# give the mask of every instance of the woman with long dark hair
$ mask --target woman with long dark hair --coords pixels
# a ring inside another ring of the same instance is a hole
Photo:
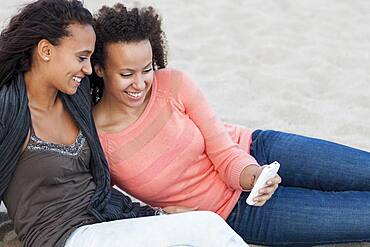
[[[90,58],[94,50],[96,36],[92,26],[93,20],[91,13],[77,0],[39,0],[25,6],[18,14],[13,17],[0,36],[0,199],[4,201],[10,217],[14,223],[16,233],[24,246],[90,246],[170,246],[183,244],[202,245],[219,243],[223,246],[246,246],[238,235],[219,219],[217,215],[209,213],[188,213],[159,217],[150,217],[127,220],[123,219],[154,215],[164,211],[134,203],[126,196],[112,188],[106,160],[100,146],[91,113],[90,85],[86,76],[92,73]],[[168,212],[185,211],[180,207],[171,207],[164,210]],[[204,237],[204,231],[209,231],[216,238],[210,239]],[[218,223],[209,226],[207,222]]]

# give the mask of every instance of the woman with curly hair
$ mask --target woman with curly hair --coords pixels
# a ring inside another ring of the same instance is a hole
[[[166,68],[166,41],[159,16],[151,7],[128,9],[117,3],[113,8],[103,7],[96,16],[94,27],[97,35],[96,49],[93,56],[92,95],[96,105],[93,113],[100,140],[108,161],[113,183],[137,198],[151,205],[162,207],[173,204],[217,212],[246,242],[273,246],[309,246],[326,243],[370,241],[370,153],[322,140],[274,131],[251,130],[223,124],[216,116],[196,84],[183,72]],[[254,206],[248,205],[246,199],[256,180],[264,167],[258,164],[268,164],[277,161],[281,164],[280,173],[283,182],[278,188],[281,178],[277,176],[269,180],[254,199]]]
[[[179,246],[184,245],[211,246],[246,246],[242,239],[216,214],[205,212],[196,212],[158,217],[143,217],[158,214],[163,210],[133,203],[129,197],[112,188],[107,163],[100,145],[92,117],[91,108],[90,85],[87,77],[92,71],[90,59],[95,47],[95,35],[92,14],[77,0],[39,0],[27,5],[14,16],[0,35],[0,152],[1,156],[0,169],[0,195],[6,206],[10,217],[14,221],[15,230],[23,246],[68,246],[85,247],[104,246]],[[165,207],[166,212],[175,212],[184,211],[184,207]],[[201,233],[208,231],[216,237],[210,239]]]

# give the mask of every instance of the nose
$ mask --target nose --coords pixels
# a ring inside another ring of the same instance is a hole
[[[87,60],[83,65],[82,70],[84,74],[88,75],[92,74],[92,66],[90,60]]]
[[[140,74],[137,74],[134,79],[134,83],[133,84],[134,88],[138,89],[139,90],[144,90],[146,86],[144,77]]]

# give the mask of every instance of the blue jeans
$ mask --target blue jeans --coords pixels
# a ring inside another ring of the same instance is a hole
[[[253,141],[251,147],[251,155],[255,157],[260,164],[268,164],[276,160],[281,164],[279,172],[282,182],[270,200],[266,202],[264,206],[258,207],[249,206],[245,201],[249,193],[243,192],[237,204],[227,219],[227,223],[248,243],[272,246],[309,246],[322,244],[370,241],[370,153],[327,141],[274,131],[264,131],[258,130],[253,133]]]

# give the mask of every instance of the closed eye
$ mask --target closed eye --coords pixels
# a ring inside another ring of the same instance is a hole
[[[148,73],[152,71],[152,67],[149,68],[144,70],[144,73]]]
[[[121,73],[120,75],[125,78],[131,77],[133,74],[131,73],[127,73],[123,74]]]
[[[80,56],[78,57],[80,62],[81,62],[85,61],[89,59],[87,56]]]

